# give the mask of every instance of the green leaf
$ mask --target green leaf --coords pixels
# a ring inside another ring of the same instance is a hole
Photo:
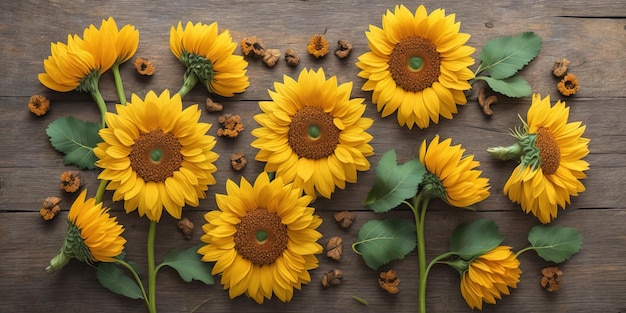
[[[528,240],[539,256],[545,260],[556,263],[560,263],[568,259],[580,251],[583,240],[582,236],[575,228],[569,227],[561,227],[546,225],[538,225],[531,229],[528,236]]]
[[[169,266],[176,270],[185,282],[189,282],[192,280],[198,280],[208,285],[213,284],[214,283],[214,279],[211,273],[212,269],[212,264],[201,261],[201,255],[196,252],[203,245],[197,245],[182,251],[175,249],[171,250],[166,256],[163,262],[160,266]]]
[[[514,75],[527,64],[538,55],[542,45],[542,38],[533,32],[525,32],[516,36],[506,36],[492,39],[485,44],[479,57],[481,61],[479,71],[487,70],[492,78],[497,79],[505,79]]]
[[[376,177],[374,185],[368,194],[364,204],[376,213],[380,213],[388,211],[398,206],[405,200],[414,196],[417,192],[418,185],[422,180],[426,172],[426,168],[418,159],[414,159],[399,166],[396,161],[396,155],[394,150],[390,150],[383,155],[376,168]]]
[[[136,281],[125,275],[122,269],[116,264],[112,262],[100,262],[97,267],[97,277],[102,286],[115,293],[134,299],[143,299],[142,292]]]
[[[491,89],[504,95],[509,97],[516,98],[527,96],[530,96],[532,92],[530,85],[520,76],[517,75],[512,77],[502,80],[495,79],[487,76],[478,76],[474,79],[479,80],[484,80],[487,82]]]
[[[97,158],[93,153],[93,149],[102,140],[98,134],[100,128],[98,124],[84,121],[70,117],[63,117],[57,119],[50,124],[46,130],[52,145],[55,149],[65,154],[63,161],[65,165],[75,164],[82,169],[94,169]]]
[[[379,267],[392,261],[402,259],[416,247],[416,227],[412,222],[402,219],[392,219],[381,220],[372,220],[363,225],[359,232],[357,240],[352,246],[363,258],[366,264],[371,268],[375,270]]]
[[[484,219],[479,219],[470,224],[461,224],[455,229],[450,239],[450,251],[463,259],[468,260],[486,253],[497,247],[503,240],[504,236],[499,232],[499,228],[493,221]]]

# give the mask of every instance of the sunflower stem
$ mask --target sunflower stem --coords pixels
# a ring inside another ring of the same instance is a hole
[[[154,248],[155,244],[156,230],[157,221],[150,221],[150,225],[149,229],[147,246],[148,262],[148,308],[150,313],[156,313],[156,276],[157,272],[155,266]]]
[[[190,90],[199,82],[199,79],[197,75],[191,71],[187,71],[184,76],[184,81],[183,85],[178,92],[178,93],[181,97],[181,99],[185,97]]]
[[[115,259],[116,263],[123,266],[130,271],[138,285],[142,293],[142,294],[147,306],[150,307],[150,302],[145,292],[145,289],[141,280],[139,276],[135,270],[131,265],[124,261],[119,259]]]
[[[425,300],[426,290],[427,270],[426,265],[425,242],[424,234],[425,216],[430,197],[425,197],[420,193],[413,198],[413,205],[411,206],[415,217],[417,241],[419,272],[419,299],[418,297],[419,305],[419,313],[426,313],[426,305]]]
[[[518,251],[515,255],[516,259],[517,258],[523,253],[527,251],[533,250],[536,248],[532,246],[529,246],[525,248]]]
[[[522,145],[518,142],[517,142],[507,147],[500,146],[496,147],[491,147],[487,149],[487,152],[493,157],[497,159],[505,161],[508,160],[520,160],[524,153]]]
[[[100,180],[100,181],[96,194],[95,198],[96,204],[100,203],[103,199],[104,193],[109,182],[108,180]]]
[[[122,80],[119,69],[120,64],[116,62],[112,67],[112,71],[114,78],[115,85],[120,102],[121,105],[126,105],[126,99],[123,85]]]
[[[90,93],[97,104],[101,114],[101,128],[105,128],[106,126],[105,116],[106,116],[107,109],[105,101],[102,96],[99,90],[100,89],[96,87],[91,89],[90,88]]]

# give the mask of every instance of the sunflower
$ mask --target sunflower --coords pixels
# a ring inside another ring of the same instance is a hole
[[[473,159],[473,155],[463,156],[464,150],[460,145],[452,146],[450,138],[440,142],[438,134],[430,143],[427,148],[425,139],[420,147],[419,158],[422,164],[424,164],[428,172],[425,176],[420,187],[420,193],[425,193],[428,198],[439,198],[456,207],[468,207],[489,197],[489,182],[487,178],[480,177],[482,171],[475,170],[481,164]]]
[[[372,119],[362,117],[366,107],[361,98],[349,99],[353,83],[346,83],[338,86],[336,76],[326,80],[323,68],[316,71],[303,69],[296,81],[285,75],[283,84],[275,83],[275,92],[269,91],[272,101],[261,101],[259,104],[263,113],[253,117],[262,127],[253,130],[252,134],[258,138],[250,145],[261,150],[256,154],[256,160],[266,162],[265,171],[274,172],[286,182],[293,182],[296,186],[304,189],[305,193],[315,196],[317,192],[326,198],[330,198],[336,187],[345,188],[345,181],[355,183],[357,179],[357,170],[364,171],[371,168],[366,156],[373,155],[373,149],[368,143],[373,137],[365,131],[374,123]]]
[[[318,267],[318,261],[315,255],[322,252],[322,248],[316,241],[323,236],[315,229],[323,222],[318,216],[313,215],[315,209],[308,206],[314,197],[302,194],[302,190],[290,183],[285,185],[281,177],[276,177],[271,183],[267,173],[261,173],[252,185],[242,176],[239,186],[229,179],[226,186],[227,194],[216,194],[216,201],[219,209],[205,214],[206,223],[203,227],[204,234],[200,240],[208,244],[198,249],[204,262],[216,262],[212,271],[213,275],[221,273],[221,282],[228,291],[231,299],[244,293],[260,304],[274,294],[282,301],[286,302],[292,299],[294,288],[298,289],[312,279],[307,271]]]
[[[183,110],[180,95],[176,94],[172,98],[166,89],[159,97],[151,90],[146,96],[144,101],[134,94],[127,106],[117,105],[117,114],[108,112],[105,119],[109,127],[100,130],[99,134],[104,140],[93,149],[95,154],[99,159],[95,164],[104,169],[97,178],[110,181],[107,190],[115,190],[113,197],[114,201],[124,200],[124,206],[127,213],[138,209],[140,217],[146,214],[151,221],[159,222],[163,207],[175,218],[180,218],[184,204],[197,206],[200,198],[204,198],[207,185],[216,184],[212,173],[216,171],[214,163],[219,155],[211,150],[216,142],[213,136],[205,135],[212,125],[198,122],[201,112],[196,104]]]
[[[590,140],[582,137],[586,127],[580,122],[574,122],[568,123],[569,108],[565,106],[565,102],[559,101],[551,107],[549,95],[542,100],[540,94],[533,94],[532,102],[527,114],[527,120],[524,124],[523,129],[512,131],[512,135],[519,141],[510,147],[500,147],[487,149],[494,156],[501,159],[516,159],[520,162],[505,184],[503,191],[514,202],[519,204],[526,213],[532,212],[543,224],[550,223],[557,215],[558,207],[565,209],[566,205],[570,203],[570,197],[584,191],[586,187],[579,181],[587,176],[583,172],[589,169],[589,164],[582,159],[589,153],[588,146]]]
[[[95,262],[113,262],[115,257],[122,253],[126,240],[120,236],[124,230],[121,224],[120,226],[115,218],[110,216],[107,208],[102,208],[102,203],[96,204],[95,198],[86,199],[86,190],[83,190],[72,205],[68,214],[68,228],[66,238],[62,248],[58,255],[50,261],[50,265],[45,269],[49,272],[53,272],[59,270],[73,258],[90,263]]]
[[[116,53],[116,64],[120,64],[125,62],[132,58],[132,57],[136,52],[139,42],[139,32],[133,25],[127,24],[120,29],[119,30],[115,21],[111,16],[109,19],[102,21],[102,28],[106,27],[111,32],[114,39],[114,45]]]
[[[421,128],[429,127],[430,120],[437,124],[440,115],[451,120],[453,113],[457,113],[456,104],[465,104],[467,100],[463,92],[471,87],[467,81],[475,76],[468,67],[474,64],[474,60],[471,56],[476,49],[463,45],[471,38],[469,34],[459,33],[460,23],[455,23],[455,14],[445,16],[444,9],[436,9],[428,15],[424,6],[420,4],[414,15],[403,5],[395,6],[395,12],[388,11],[382,18],[382,28],[371,25],[366,33],[371,51],[361,54],[356,65],[361,69],[358,76],[367,80],[361,88],[365,91],[373,91],[372,100],[377,106],[378,111],[385,117],[398,110],[397,119],[401,127],[405,125],[410,129],[416,124]]]
[[[218,34],[218,26],[216,22],[209,25],[199,23],[193,24],[188,21],[184,30],[180,21],[177,28],[172,27],[170,31],[170,48],[173,53],[187,69],[184,76],[184,84],[179,93],[183,96],[199,81],[203,83],[210,92],[229,97],[242,92],[250,85],[246,75],[248,63],[240,55],[233,55],[236,45],[227,29]]]
[[[520,279],[521,271],[519,268],[520,263],[515,254],[511,253],[511,247],[505,246],[498,246],[489,252],[471,261],[466,271],[462,273],[460,287],[462,296],[470,308],[482,310],[482,302],[496,304],[496,299],[501,299],[501,294],[509,295],[509,288],[515,288]]]

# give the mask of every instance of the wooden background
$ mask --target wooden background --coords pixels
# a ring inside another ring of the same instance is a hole
[[[59,174],[73,168],[62,166],[61,155],[52,148],[44,129],[57,117],[70,116],[98,122],[99,112],[88,94],[76,92],[59,93],[46,89],[36,78],[50,52],[50,42],[66,41],[68,34],[80,33],[90,24],[100,25],[101,19],[113,16],[119,26],[131,23],[140,31],[140,42],[136,57],[149,58],[158,69],[152,78],[138,76],[130,63],[121,66],[127,97],[133,92],[142,97],[150,90],[179,90],[184,69],[169,50],[169,28],[179,22],[219,22],[220,29],[229,28],[235,41],[253,34],[263,39],[269,48],[292,48],[302,56],[298,68],[289,67],[282,59],[275,68],[268,68],[259,60],[251,60],[248,69],[251,85],[246,92],[229,99],[215,98],[225,105],[224,113],[241,114],[246,131],[234,140],[218,138],[217,184],[209,188],[208,197],[196,208],[185,208],[183,214],[198,225],[191,241],[184,240],[171,217],[164,215],[157,230],[157,261],[173,248],[186,248],[199,242],[204,213],[216,208],[214,193],[225,193],[225,179],[239,180],[241,175],[252,181],[264,165],[254,160],[250,131],[258,126],[251,117],[261,112],[256,101],[269,99],[267,90],[286,75],[294,77],[304,68],[323,68],[328,75],[336,75],[340,83],[354,82],[352,96],[365,98],[368,106],[365,115],[374,119],[372,170],[358,173],[358,181],[335,193],[331,200],[319,199],[312,204],[324,221],[319,229],[326,239],[336,235],[344,238],[344,257],[337,263],[320,254],[320,267],[312,272],[312,282],[296,292],[291,304],[273,299],[260,306],[246,296],[230,300],[220,284],[184,283],[172,269],[163,269],[158,277],[157,305],[160,312],[415,312],[417,308],[417,256],[415,252],[382,268],[396,270],[402,281],[400,294],[389,295],[377,286],[378,272],[369,269],[349,247],[366,220],[391,216],[412,217],[407,210],[376,216],[361,205],[374,180],[374,167],[384,152],[395,148],[400,163],[415,157],[421,141],[438,134],[466,147],[468,153],[474,154],[491,183],[492,196],[477,205],[477,213],[456,209],[435,200],[427,216],[426,226],[428,259],[446,251],[448,237],[458,224],[484,217],[495,221],[506,238],[504,244],[513,246],[516,251],[527,246],[527,231],[540,223],[508,200],[501,189],[516,163],[492,160],[485,151],[486,147],[513,143],[506,130],[519,124],[518,114],[525,115],[531,98],[509,99],[501,97],[490,118],[483,115],[473,95],[453,120],[445,120],[424,130],[399,128],[395,114],[382,120],[371,102],[371,94],[359,90],[364,81],[357,76],[356,58],[368,50],[365,34],[369,24],[380,26],[382,14],[396,4],[391,1],[324,0],[210,1],[0,1],[0,252],[0,312],[145,312],[145,303],[111,293],[98,284],[95,269],[75,260],[57,274],[47,274],[44,269],[60,248],[65,234],[67,211],[75,196],[59,190]],[[586,190],[564,211],[560,211],[555,225],[576,227],[585,238],[581,253],[562,264],[564,285],[558,292],[548,293],[540,287],[540,268],[550,265],[531,252],[521,255],[522,277],[517,289],[494,305],[485,305],[484,312],[626,312],[626,206],[622,203],[626,170],[625,76],[626,1],[541,0],[523,1],[425,1],[428,12],[442,6],[462,22],[461,31],[472,35],[468,44],[477,47],[476,59],[481,46],[493,37],[533,30],[544,39],[541,53],[522,73],[535,91],[560,100],[551,68],[555,59],[567,57],[582,86],[578,94],[565,100],[571,108],[571,121],[581,120],[588,126],[584,136],[591,138]],[[470,312],[459,291],[459,276],[451,267],[435,266],[428,280],[427,303],[430,312]],[[120,203],[111,203],[111,193],[105,194],[105,203],[126,227],[127,259],[139,263],[145,276],[145,246],[148,222],[134,213],[126,215]],[[323,32],[333,48],[338,38],[353,41],[354,51],[343,61],[330,54],[319,61],[305,53],[309,36]],[[63,211],[53,221],[43,221],[38,212],[46,196],[60,196],[64,202]],[[28,98],[35,93],[50,97],[53,106],[48,114],[38,118],[27,110]],[[346,280],[342,286],[324,289],[319,285],[322,273],[333,268],[343,269]],[[351,230],[341,230],[332,219],[333,211],[352,210],[359,214]],[[110,73],[104,75],[99,86],[111,111],[117,100]],[[241,173],[230,169],[229,155],[238,151],[245,152],[250,163]],[[204,102],[209,93],[198,86],[185,99],[185,105]],[[97,188],[96,171],[83,172],[90,197]],[[210,132],[215,136],[218,114],[203,113],[201,120],[215,124]],[[370,303],[366,307],[351,298],[358,295]],[[413,11],[420,3],[408,2],[407,6]]]

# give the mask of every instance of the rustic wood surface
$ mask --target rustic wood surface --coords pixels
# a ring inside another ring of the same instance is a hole
[[[44,129],[56,118],[68,115],[99,122],[99,112],[88,94],[75,92],[59,93],[46,89],[36,78],[50,52],[50,42],[66,42],[67,34],[82,33],[82,29],[112,15],[119,26],[130,23],[140,30],[140,43],[136,56],[150,59],[158,69],[152,78],[138,76],[130,63],[121,66],[126,92],[143,96],[150,90],[179,90],[184,69],[169,50],[169,28],[179,22],[218,22],[221,29],[228,28],[236,41],[248,35],[258,35],[270,48],[293,48],[302,56],[298,68],[290,68],[283,60],[274,68],[268,68],[259,60],[251,60],[248,70],[251,86],[246,92],[229,99],[215,98],[225,105],[224,113],[240,114],[247,130],[234,141],[218,137],[217,184],[209,188],[208,197],[196,208],[185,208],[183,214],[198,225],[191,241],[183,239],[171,217],[164,215],[157,232],[157,257],[159,261],[172,248],[185,248],[199,243],[203,213],[216,208],[214,193],[225,193],[225,180],[254,179],[264,165],[253,160],[256,150],[250,146],[252,129],[258,127],[251,116],[260,112],[256,101],[268,99],[268,90],[285,75],[294,77],[304,68],[323,68],[328,75],[336,75],[340,83],[353,82],[352,96],[364,98],[368,106],[365,115],[376,120],[371,130],[375,155],[369,158],[373,170],[358,173],[358,182],[336,192],[331,200],[319,199],[312,204],[324,221],[320,229],[325,239],[338,235],[344,238],[344,256],[338,263],[320,255],[320,267],[312,272],[312,280],[287,304],[274,299],[260,306],[246,296],[230,300],[220,284],[184,283],[171,268],[159,272],[156,303],[160,312],[415,312],[417,307],[417,252],[383,267],[396,269],[402,281],[400,294],[389,295],[377,286],[378,272],[369,269],[358,255],[348,249],[365,221],[394,215],[411,219],[407,210],[376,216],[361,205],[375,178],[373,168],[386,150],[395,149],[401,162],[414,157],[422,140],[438,134],[464,146],[479,161],[492,186],[492,196],[477,206],[477,213],[455,209],[435,200],[426,218],[427,258],[446,252],[448,236],[459,223],[486,217],[495,221],[506,238],[504,243],[518,250],[527,246],[526,234],[538,221],[510,202],[501,190],[515,163],[492,160],[484,150],[489,146],[510,144],[512,140],[506,130],[519,124],[518,114],[525,114],[531,99],[500,99],[491,118],[483,115],[473,95],[453,120],[445,120],[424,130],[399,128],[394,115],[382,120],[371,102],[371,94],[360,90],[363,80],[357,77],[356,57],[368,50],[365,34],[369,24],[380,26],[382,14],[396,4],[392,1],[325,0],[293,1],[44,1],[0,1],[0,217],[0,312],[145,312],[145,303],[113,294],[99,285],[94,268],[74,260],[60,272],[48,275],[44,269],[59,249],[64,238],[66,213],[75,196],[59,190],[59,175],[70,168],[62,165],[62,155],[52,148]],[[550,265],[531,252],[520,256],[522,275],[517,289],[494,305],[485,305],[484,312],[626,312],[626,208],[623,197],[626,172],[626,124],[622,120],[625,110],[626,82],[626,1],[541,0],[523,1],[484,1],[424,2],[429,12],[440,6],[462,23],[461,30],[472,35],[469,44],[478,48],[493,37],[533,30],[544,39],[541,53],[522,73],[535,91],[560,100],[551,68],[556,58],[567,57],[582,86],[578,95],[565,99],[571,108],[571,120],[582,120],[587,126],[586,137],[591,138],[588,177],[583,181],[587,190],[574,200],[553,224],[577,228],[585,238],[581,252],[560,266],[564,273],[564,285],[556,293],[548,293],[540,287],[541,268]],[[458,273],[441,265],[433,269],[428,282],[427,305],[430,312],[471,312],[460,295]],[[125,214],[120,203],[111,203],[111,193],[105,194],[105,203],[126,227],[127,257],[145,270],[145,243],[149,223],[135,213]],[[318,61],[305,53],[309,36],[324,32],[332,47],[339,38],[353,41],[354,51],[343,61],[331,54]],[[53,221],[43,221],[38,212],[44,197],[57,195],[64,200],[63,211]],[[53,106],[47,116],[35,117],[25,106],[33,93],[50,97]],[[319,283],[322,273],[333,268],[341,268],[347,277],[343,285],[323,290]],[[341,230],[332,219],[333,212],[343,210],[357,211],[357,221],[350,230]],[[111,111],[117,99],[109,72],[101,78],[100,88]],[[240,173],[230,169],[229,154],[243,150],[251,163]],[[185,105],[204,102],[209,93],[198,86],[185,99]],[[91,197],[97,188],[96,171],[83,171]],[[214,124],[211,132],[215,135],[218,115],[204,112],[200,120]],[[368,300],[368,307],[352,299],[352,295]],[[419,3],[406,3],[413,11]]]

